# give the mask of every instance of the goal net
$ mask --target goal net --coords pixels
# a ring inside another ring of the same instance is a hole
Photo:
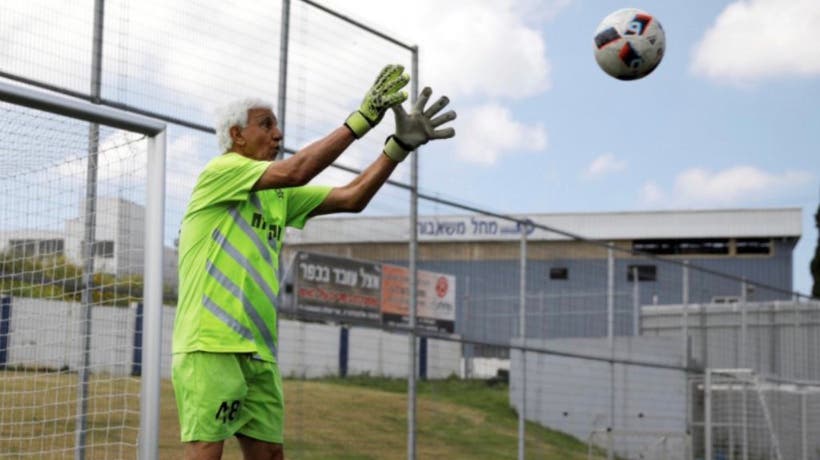
[[[0,456],[43,458],[135,458],[140,432],[140,400],[142,365],[142,305],[144,292],[146,195],[148,137],[10,103],[0,102],[0,339]]]

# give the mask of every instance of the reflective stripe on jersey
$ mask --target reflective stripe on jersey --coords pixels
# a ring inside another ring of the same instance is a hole
[[[202,303],[204,307],[230,328],[249,341],[253,341],[254,339],[253,333],[247,328],[232,317],[224,310],[214,302],[206,295],[203,295]]]
[[[256,192],[252,192],[250,195],[250,200],[253,205],[262,213],[264,214],[264,211],[260,200]]]
[[[276,296],[265,281],[262,275],[243,254],[227,240],[227,238],[217,229],[213,230],[212,237],[220,247],[226,251],[231,257],[235,261],[247,271],[260,289],[262,289],[271,302]],[[274,270],[272,263],[269,269]],[[272,308],[276,310],[274,305]],[[267,255],[267,248],[265,252]],[[268,253],[268,260],[270,258]],[[244,220],[239,217],[240,220]]]
[[[210,261],[207,264],[207,274],[213,278],[237,299],[241,302],[245,312],[259,331],[268,347],[271,351],[273,356],[277,356],[277,349],[269,329],[250,300],[242,291],[238,285],[237,285],[226,276],[214,265]],[[249,340],[253,340],[252,336]]]
[[[267,263],[273,267],[273,263],[269,252],[270,250],[268,246],[260,239],[256,233],[241,215],[236,207],[233,207],[229,212],[234,221],[251,240]]]

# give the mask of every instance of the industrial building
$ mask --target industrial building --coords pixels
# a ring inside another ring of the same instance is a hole
[[[519,220],[528,219],[536,225],[526,229],[526,244],[522,244],[521,227],[513,220],[477,215],[419,215],[418,220],[418,269],[450,274],[456,277],[456,332],[464,338],[504,344],[519,333],[521,255],[526,253],[526,335],[533,338],[600,337],[608,335],[607,302],[614,302],[614,335],[634,335],[641,305],[695,303],[727,303],[741,300],[762,301],[790,299],[793,281],[793,251],[801,235],[801,208],[771,208],[765,209],[693,210],[630,212],[533,214],[512,216]],[[301,232],[289,228],[284,251],[285,265],[297,251],[337,255],[355,259],[406,265],[408,260],[409,222],[407,216],[356,216],[312,219]],[[609,244],[613,247],[610,271]]]

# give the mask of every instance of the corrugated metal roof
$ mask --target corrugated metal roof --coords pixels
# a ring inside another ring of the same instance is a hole
[[[802,208],[769,208],[765,209],[691,210],[581,213],[530,214],[510,216],[519,219],[527,218],[537,224],[593,240],[609,240],[754,237],[799,238],[802,234]],[[322,217],[311,220],[302,231],[289,230],[287,241],[293,243],[323,243],[407,241],[409,234],[408,217],[378,216]],[[418,216],[419,241],[497,241],[518,240],[520,235],[516,222],[494,217],[464,214],[458,215]],[[528,236],[528,240],[566,240],[568,237],[536,227]]]

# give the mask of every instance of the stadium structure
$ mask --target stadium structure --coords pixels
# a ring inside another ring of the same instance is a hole
[[[419,215],[418,220],[418,268],[456,276],[456,332],[465,338],[506,344],[516,333],[520,305],[519,284],[522,253],[526,254],[527,338],[606,337],[607,285],[609,244],[614,250],[614,334],[632,336],[641,305],[682,304],[686,266],[697,289],[690,289],[687,300],[692,303],[730,303],[740,301],[745,294],[748,301],[790,300],[793,283],[793,251],[801,236],[801,208],[769,208],[757,209],[689,210],[629,212],[532,214],[511,217],[536,224],[526,229],[526,245],[521,245],[521,229],[515,221],[476,215]],[[407,265],[409,228],[408,217],[353,217],[313,219],[302,231],[290,230],[285,243],[285,260],[302,251]],[[742,291],[742,280],[768,287]],[[583,242],[567,235],[583,235]],[[562,233],[552,232],[545,228],[562,229]]]

